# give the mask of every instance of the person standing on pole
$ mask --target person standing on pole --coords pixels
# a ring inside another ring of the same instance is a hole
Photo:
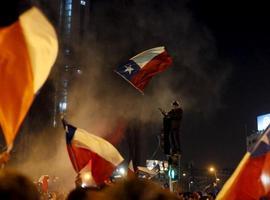
[[[169,145],[166,147],[165,145],[165,152],[168,152],[168,146],[170,150],[170,154],[181,154],[180,135],[180,127],[182,119],[183,114],[183,110],[178,101],[173,101],[171,105],[172,105],[172,107],[170,111],[166,113],[161,108],[160,110],[164,116],[163,127],[164,125],[164,135],[165,135],[164,139],[168,138],[169,140]]]
[[[182,119],[183,114],[183,110],[180,106],[180,103],[177,101],[173,101],[172,104],[172,109],[168,112],[167,116],[170,120],[170,135],[171,149],[171,153],[174,154],[181,154],[180,135],[180,127]]]

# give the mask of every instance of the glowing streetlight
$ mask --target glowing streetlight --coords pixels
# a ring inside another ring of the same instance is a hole
[[[191,180],[190,182],[189,180],[188,187],[189,191],[191,191],[191,188],[194,182]]]
[[[119,167],[119,172],[121,175],[125,175],[126,171],[125,172],[125,168],[121,167],[120,169]]]
[[[217,178],[216,171],[216,170],[212,165],[209,169],[209,172],[214,174],[215,178],[215,181],[217,182],[221,179]]]
[[[216,171],[214,167],[210,167],[209,170],[211,173],[215,172]]]
[[[92,177],[91,173],[89,172],[85,172],[87,173],[84,173],[82,178],[83,178],[84,181],[87,181],[91,179]]]

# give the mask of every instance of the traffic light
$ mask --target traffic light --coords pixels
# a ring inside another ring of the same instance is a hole
[[[168,171],[168,176],[173,180],[177,180],[178,177],[177,170],[171,167],[170,168]]]

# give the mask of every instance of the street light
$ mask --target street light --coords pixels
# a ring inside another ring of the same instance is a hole
[[[209,169],[209,172],[214,174],[215,178],[215,182],[219,181],[221,179],[217,178],[216,171],[216,170],[212,165]]]
[[[188,187],[190,193],[191,191],[191,189],[194,182],[191,180],[188,182]]]
[[[211,166],[209,169],[210,172],[215,172],[216,171],[214,167]]]

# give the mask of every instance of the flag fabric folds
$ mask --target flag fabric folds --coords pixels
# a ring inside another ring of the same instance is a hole
[[[87,182],[93,185],[99,185],[104,183],[104,181],[108,179],[116,168],[124,159],[115,147],[107,141],[102,138],[90,133],[89,133],[82,129],[77,128],[69,124],[63,120],[63,122],[66,132],[66,136],[67,148],[70,159],[74,168],[77,173],[82,174],[87,174]]]
[[[226,183],[221,190],[218,195],[216,199],[219,200],[257,200],[270,199],[270,127],[268,127],[254,147],[251,151],[247,152],[236,169],[233,174]]]
[[[37,8],[32,7],[20,15],[17,21],[8,26],[0,28],[0,81],[1,79],[0,88],[1,93],[0,104],[0,124],[2,128],[6,143],[9,149],[12,145],[15,137],[21,124],[29,109],[33,101],[34,96],[46,80],[49,74],[51,68],[55,61],[58,50],[58,44],[56,34],[53,27],[42,13]]]
[[[165,47],[161,46],[163,47],[158,47],[147,50],[137,55],[130,59],[124,64],[119,66],[115,71],[118,74],[122,77],[142,93],[144,89],[152,77],[168,68],[172,63],[172,59],[170,55],[166,51]]]

